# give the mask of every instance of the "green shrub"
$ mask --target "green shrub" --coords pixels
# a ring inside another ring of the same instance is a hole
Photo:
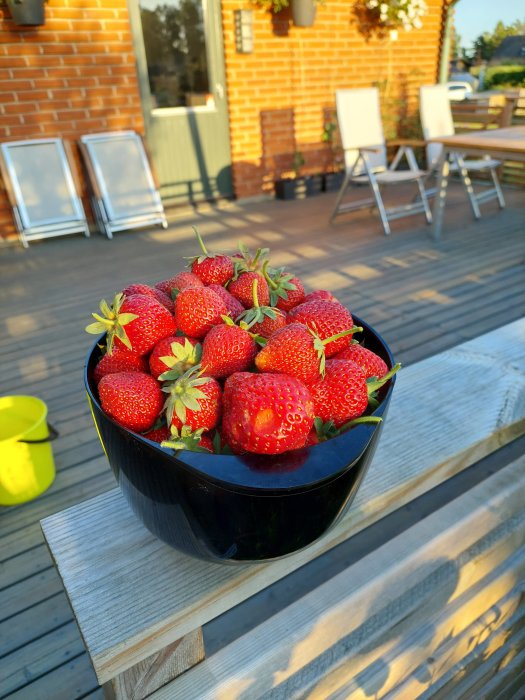
[[[484,89],[488,90],[506,87],[525,87],[525,65],[497,65],[486,68],[484,79]]]

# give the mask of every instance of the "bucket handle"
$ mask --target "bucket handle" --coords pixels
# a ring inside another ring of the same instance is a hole
[[[17,441],[21,443],[33,444],[37,444],[54,441],[59,435],[58,431],[49,423],[47,423],[49,434],[46,438],[39,439],[35,440],[27,440],[21,439]]]

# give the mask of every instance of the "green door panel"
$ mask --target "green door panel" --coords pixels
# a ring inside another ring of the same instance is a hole
[[[199,85],[196,92],[191,92],[191,75],[180,80],[174,74],[184,60],[193,67],[191,51],[173,49],[173,56],[164,57],[155,40],[158,33],[161,44],[163,31],[166,27],[166,0],[128,0],[146,131],[146,140],[164,204],[168,206],[173,204],[232,196],[231,161],[220,8],[220,0],[169,0],[175,11],[196,10],[201,3],[206,57],[206,77],[197,81]],[[171,100],[161,92],[153,93],[159,84],[178,85]],[[141,8],[147,27],[145,31],[148,44],[146,48],[142,25]],[[152,66],[153,60],[158,60],[165,74],[159,77],[158,65]],[[158,107],[159,103],[178,106]],[[177,40],[176,30],[170,30]],[[149,73],[147,54],[150,60]],[[172,45],[168,39],[168,50]]]

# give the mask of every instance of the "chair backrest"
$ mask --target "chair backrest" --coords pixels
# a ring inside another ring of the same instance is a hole
[[[454,126],[448,90],[445,85],[437,84],[439,85],[425,86],[420,87],[420,116],[424,139],[429,139],[444,136],[449,136],[454,134]],[[426,148],[427,168],[430,169],[435,165],[441,153],[442,147],[440,144],[428,144]]]
[[[386,168],[387,164],[385,142],[380,111],[379,92],[377,88],[360,88],[358,89],[346,89],[336,90],[336,108],[341,140],[344,151],[345,165],[347,170],[352,168],[358,156],[358,148],[367,147],[379,148],[378,152],[369,152],[367,155],[372,168]],[[359,174],[361,170],[354,173]]]

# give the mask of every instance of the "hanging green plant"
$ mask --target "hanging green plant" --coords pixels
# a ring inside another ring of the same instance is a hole
[[[399,30],[409,31],[423,27],[422,17],[427,14],[428,8],[425,0],[355,0],[353,10],[360,33],[364,35],[367,40],[375,35],[379,38],[390,36],[395,39]]]

